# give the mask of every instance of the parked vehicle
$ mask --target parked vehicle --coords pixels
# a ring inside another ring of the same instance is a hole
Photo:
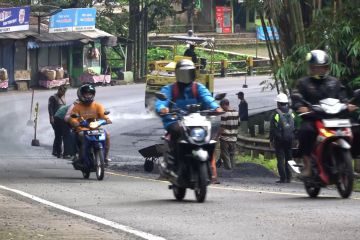
[[[106,134],[105,130],[100,127],[107,124],[106,120],[102,119],[90,121],[85,120],[81,119],[81,125],[90,129],[84,131],[84,143],[86,146],[85,154],[80,161],[74,161],[73,164],[74,169],[82,171],[84,179],[88,179],[91,172],[96,172],[96,176],[98,180],[103,180],[105,173],[105,150]],[[77,118],[82,118],[75,114],[70,117]],[[109,112],[105,112],[105,116],[109,114]]]
[[[196,67],[196,77],[195,81],[202,83],[208,88],[212,94],[214,90],[214,50],[215,46],[213,38],[207,38],[192,36],[177,36],[170,36],[169,39],[174,42],[173,46],[156,46],[156,47],[168,49],[171,47],[173,59],[169,60],[160,59],[155,61],[148,61],[148,72],[146,76],[145,101],[145,108],[150,111],[154,111],[153,107],[156,99],[155,93],[160,90],[164,86],[176,82],[175,71],[175,67],[177,62],[183,59],[191,59],[191,57],[183,56],[183,53],[178,53],[178,44],[192,44],[198,47],[205,47],[209,49],[210,55],[209,59],[199,58],[199,62],[195,63]]]

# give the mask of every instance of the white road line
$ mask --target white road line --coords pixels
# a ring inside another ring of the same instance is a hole
[[[65,212],[69,213],[88,219],[107,226],[132,234],[147,240],[166,240],[165,238],[148,233],[137,230],[131,227],[126,226],[106,219],[99,217],[86,213],[73,209],[48,201],[27,193],[19,190],[13,189],[0,185],[0,189],[6,190],[11,192],[16,193],[22,196],[43,204],[47,205]]]
[[[244,192],[261,193],[271,194],[280,195],[298,196],[305,197],[309,195],[301,193],[279,192],[263,190],[249,189],[242,188],[224,187],[213,186],[209,186],[209,188],[221,190],[232,191]],[[136,179],[146,180],[148,181],[159,182],[169,184],[169,182],[167,181],[159,180],[143,177],[134,176],[125,174],[111,172],[107,171],[106,173],[111,175],[118,176],[126,177]],[[353,197],[349,199],[356,200],[360,200],[360,198],[354,197]],[[328,195],[319,195],[322,197],[328,197]]]

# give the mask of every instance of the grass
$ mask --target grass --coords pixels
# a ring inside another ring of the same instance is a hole
[[[360,179],[355,179],[354,183],[353,190],[357,192],[360,192]]]
[[[263,155],[260,154],[259,157],[255,158],[253,158],[249,155],[237,155],[235,158],[237,164],[246,163],[253,163],[261,165],[267,169],[275,173],[276,174],[278,174],[277,169],[277,163],[276,159],[265,159]],[[360,192],[360,179],[355,179],[354,182],[353,191]]]
[[[237,155],[235,158],[235,160],[237,164],[246,163],[253,163],[261,165],[267,169],[277,174],[277,160],[275,159],[265,159],[263,155],[260,154],[259,157],[255,158],[253,158],[249,155]]]

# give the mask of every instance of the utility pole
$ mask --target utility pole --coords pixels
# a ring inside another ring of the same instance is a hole
[[[139,76],[138,71],[138,64],[137,57],[139,56],[138,51],[138,46],[139,48],[138,42],[139,24],[140,16],[139,18],[140,13],[140,9],[139,8],[140,4],[139,0],[133,0],[129,1],[129,12],[130,16],[129,27],[129,37],[133,42],[133,44],[129,45],[128,48],[128,52],[127,69],[134,72],[134,80],[137,81]]]

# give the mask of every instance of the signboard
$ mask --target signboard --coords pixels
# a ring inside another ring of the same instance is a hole
[[[2,8],[0,8],[0,33],[5,32],[23,31],[29,29],[30,10],[30,6],[24,6],[24,7]]]
[[[266,27],[267,29],[267,31],[269,35],[270,40],[279,40],[279,36],[276,28],[274,26],[273,28],[275,36],[275,39],[272,33],[271,27]],[[266,40],[263,28],[262,26],[258,26],[257,29],[257,39],[260,40],[264,40],[264,41]]]
[[[232,9],[229,7],[220,6],[216,6],[216,29],[218,33],[231,33],[232,31]]]
[[[64,9],[60,12],[50,17],[49,31],[50,33],[63,32],[81,31],[94,30],[95,28],[96,12],[96,8],[80,8],[76,9]]]
[[[77,9],[75,19],[74,30],[72,31],[79,31],[94,30],[95,28],[96,13],[96,9],[94,8],[80,8],[82,9]]]

